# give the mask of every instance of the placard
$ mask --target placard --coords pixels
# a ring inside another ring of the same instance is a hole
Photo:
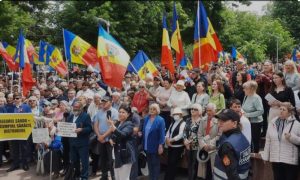
[[[44,143],[48,142],[49,138],[49,132],[48,128],[35,128],[37,129],[32,129],[32,135],[33,143],[42,143],[46,142]]]
[[[62,122],[58,122],[57,125],[57,134],[58,136],[67,137],[77,137],[77,133],[75,133],[76,125],[75,123]]]

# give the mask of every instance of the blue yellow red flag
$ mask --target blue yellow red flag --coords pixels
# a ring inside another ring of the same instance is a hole
[[[100,61],[99,62],[101,69],[102,76],[105,83],[111,87],[123,88],[122,87],[122,81],[127,69],[127,67],[130,61],[130,58],[128,54],[125,50],[114,37],[109,34],[104,30],[102,26],[99,26],[97,54]]]
[[[18,65],[14,62],[13,57],[12,55],[10,55],[5,47],[6,46],[7,48],[8,44],[6,42],[4,46],[4,44],[5,43],[0,41],[0,54],[6,63],[8,67],[11,71],[17,71],[18,69]],[[12,54],[14,55],[14,53]]]
[[[88,43],[78,36],[69,31],[65,29],[63,29],[64,44],[66,55],[67,61],[69,61],[73,63],[80,64],[88,66],[90,65],[95,67],[98,63],[97,52],[97,50]]]
[[[57,71],[60,75],[65,76],[68,74],[68,69],[66,64],[63,60],[63,57],[61,53],[58,48],[53,46],[47,43],[46,62],[49,62],[50,67],[51,67]]]
[[[137,73],[141,79],[145,79],[147,74],[151,74],[153,76],[157,76],[159,72],[158,71],[156,67],[150,59],[144,52],[145,51],[139,50],[138,52],[131,62],[132,63],[128,65],[128,71]]]

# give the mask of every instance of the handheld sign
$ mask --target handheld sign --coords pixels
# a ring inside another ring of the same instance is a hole
[[[32,131],[32,135],[33,143],[44,143],[44,142],[46,143],[49,139],[49,132],[48,128],[36,128],[38,129],[33,129]]]
[[[60,122],[58,122],[57,125],[57,134],[58,136],[67,137],[77,137],[77,133],[75,133],[76,125],[76,123]]]

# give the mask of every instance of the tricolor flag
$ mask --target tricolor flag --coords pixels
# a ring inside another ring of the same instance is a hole
[[[167,27],[166,18],[164,14],[163,16],[163,23],[162,21],[163,27],[162,42],[161,59],[161,66],[165,66],[170,72],[172,74],[176,73],[175,72],[175,69],[172,57],[172,54],[170,44],[168,32]]]
[[[129,64],[130,60],[130,58],[128,54],[120,44],[109,34],[100,26],[99,28],[98,39],[97,54],[99,59],[99,63],[101,68],[102,76],[105,83],[111,87],[123,88],[122,87],[122,81],[126,72],[128,64]]]
[[[8,53],[7,49],[5,48],[9,46],[8,44],[0,41],[0,54],[6,63],[7,65],[11,72],[12,71],[17,71],[18,69],[18,65],[14,62],[13,57],[14,56],[11,56],[15,54],[15,50],[14,48],[14,52],[12,55]]]
[[[48,64],[46,63],[47,51],[47,47],[48,43],[41,40],[39,44],[39,61],[43,63]]]
[[[207,16],[206,11],[202,3],[198,1],[198,6],[196,19],[195,23],[194,34],[194,43],[193,54],[194,58],[193,65],[195,67],[208,67],[205,65],[209,65],[212,62],[217,62],[218,60],[218,52],[222,49],[221,45],[218,40],[215,32]]]
[[[95,67],[98,63],[97,52],[97,50],[88,43],[78,36],[67,30],[63,29],[64,44],[65,48],[67,61],[69,61],[73,63],[80,64],[88,66],[90,65]]]
[[[25,39],[21,30],[18,40],[18,41],[16,53],[15,59],[19,58],[19,67],[23,69],[22,76],[22,85],[23,95],[26,96],[34,85],[35,85],[35,82],[32,77],[31,68],[27,52],[26,48]]]
[[[183,61],[187,61],[184,53],[182,40],[181,38],[179,25],[175,2],[174,1],[173,16],[172,30],[171,41],[171,46],[176,52],[176,65],[178,65]],[[187,62],[182,63],[185,64],[187,64]]]
[[[57,71],[58,73],[64,77],[68,74],[68,69],[66,64],[63,60],[63,57],[61,53],[58,48],[53,46],[49,44],[47,44],[47,49],[46,62],[49,62],[50,67],[51,67]]]
[[[135,57],[133,59],[131,63],[131,64],[128,65],[128,71],[137,73],[141,79],[145,79],[147,74],[151,74],[153,76],[157,76],[159,73],[156,67],[146,54],[141,50],[139,50]]]
[[[26,39],[25,38],[25,43],[26,49],[28,56],[30,62],[34,64],[39,65],[43,64],[43,63],[39,61],[39,57],[35,50],[34,46],[33,45],[30,40]]]
[[[243,55],[239,52],[237,50],[235,47],[232,47],[232,51],[231,55],[233,59],[233,60],[237,60],[241,59],[244,60],[244,59]]]

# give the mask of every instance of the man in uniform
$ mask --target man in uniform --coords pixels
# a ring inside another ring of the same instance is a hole
[[[240,118],[239,114],[234,111],[230,109],[225,109],[215,116],[218,120],[219,130],[222,134],[219,140],[218,145],[219,149],[215,159],[214,171],[214,180],[220,180],[227,179],[234,180],[247,179],[250,167],[250,145],[248,141],[245,136],[241,133],[240,124]]]

